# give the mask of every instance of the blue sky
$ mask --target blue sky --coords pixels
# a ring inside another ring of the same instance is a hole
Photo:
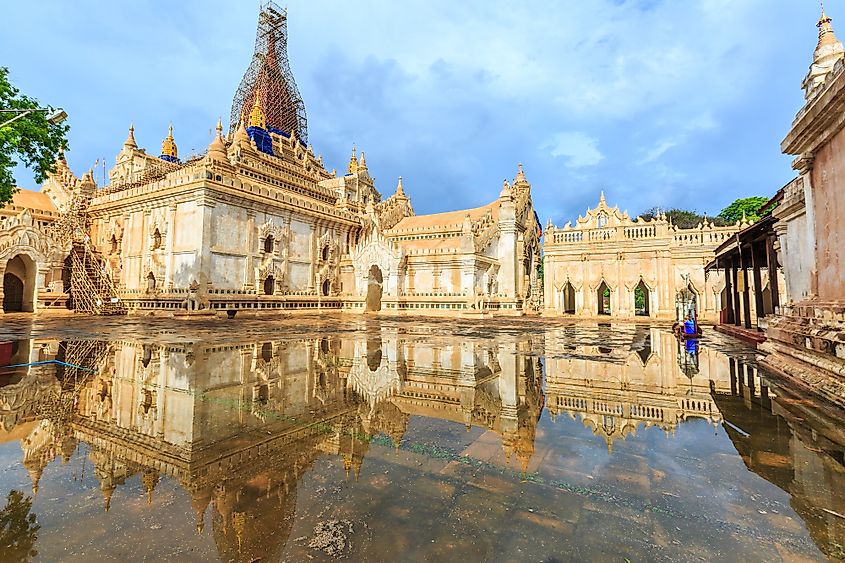
[[[652,206],[678,206],[714,214],[737,197],[772,194],[792,177],[789,157],[780,154],[779,145],[803,100],[800,82],[807,71],[817,39],[818,2],[814,0],[620,0],[502,1],[406,0],[401,1],[289,0],[289,57],[309,117],[309,138],[329,169],[344,170],[353,141],[364,152],[381,193],[391,194],[400,175],[418,214],[482,205],[497,197],[503,178],[513,179],[518,161],[524,164],[541,221],[564,224],[595,203],[602,188],[609,202],[635,214]],[[210,0],[128,2],[43,0],[38,2],[9,2],[3,7],[4,31],[0,38],[0,64],[10,67],[12,83],[44,103],[64,107],[71,117],[69,164],[79,175],[101,157],[111,166],[133,121],[139,144],[155,155],[171,121],[181,157],[206,148],[219,115],[226,123],[234,92],[251,57],[259,2]],[[845,25],[845,4],[832,0],[827,8],[836,29]],[[31,175],[18,170],[19,186],[33,188]]]

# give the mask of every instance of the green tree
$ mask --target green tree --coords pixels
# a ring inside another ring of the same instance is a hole
[[[37,522],[35,514],[30,512],[32,507],[32,498],[16,490],[12,490],[8,493],[6,506],[0,512],[0,561],[26,561],[37,555],[37,550],[34,548],[40,526]]]
[[[770,198],[762,196],[756,196],[752,197],[742,198],[736,200],[720,212],[719,217],[731,225],[741,220],[745,216],[749,221],[754,222],[767,214],[771,209],[764,210],[760,213],[762,206],[768,202]]]
[[[639,216],[646,220],[651,220],[658,215],[658,211],[666,216],[675,226],[685,229],[696,227],[699,223],[703,223],[705,216],[694,211],[675,208],[671,209],[660,209],[653,207],[642,212]],[[719,218],[708,218],[709,222],[719,225],[723,223]]]
[[[20,158],[24,165],[33,170],[36,184],[42,183],[53,169],[56,155],[67,147],[66,135],[70,127],[65,124],[53,125],[48,122],[46,112],[33,112],[0,129],[0,207],[11,199],[16,188],[12,171],[18,162],[15,158]],[[9,110],[25,110],[43,107],[38,101],[21,94],[8,80],[8,69],[0,66],[0,109]],[[13,117],[13,113],[0,112],[0,124]]]

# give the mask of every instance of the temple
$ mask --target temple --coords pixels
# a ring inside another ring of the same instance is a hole
[[[619,318],[649,317],[655,319],[683,320],[684,316],[694,312],[702,321],[717,322],[727,300],[724,275],[720,273],[705,273],[705,265],[714,259],[716,249],[749,223],[745,220],[735,225],[717,226],[706,219],[696,227],[687,229],[677,227],[661,214],[649,220],[639,218],[631,219],[628,214],[608,205],[602,192],[597,207],[588,210],[574,224],[568,223],[562,228],[549,224],[546,229],[544,247],[545,314],[549,316],[577,315],[584,317],[608,316]],[[763,277],[762,287],[768,285],[768,277]]]
[[[204,154],[185,157],[178,149],[178,127],[171,126],[157,153],[138,146],[132,125],[103,186],[96,185],[92,172],[77,178],[61,156],[39,195],[21,189],[14,205],[0,212],[6,216],[0,238],[0,272],[4,275],[3,310],[8,312],[66,308],[95,315],[135,313],[240,316],[297,310],[476,315],[520,315],[538,311],[543,300],[539,281],[541,229],[532,205],[531,188],[520,165],[513,182],[506,181],[497,198],[481,208],[430,215],[416,216],[400,177],[395,192],[386,197],[378,190],[363,153],[353,150],[345,175],[328,170],[308,142],[306,113],[287,60],[287,11],[270,2],[261,8],[253,58],[234,96],[228,134],[218,121],[215,135]]]
[[[845,146],[845,49],[834,33],[830,17],[823,10],[817,25],[819,32],[818,41],[808,73],[802,84],[805,95],[805,105],[797,114],[788,133],[781,144],[782,152],[794,156],[792,167],[799,175],[782,190],[782,202],[773,213],[777,221],[773,226],[778,236],[778,260],[783,266],[791,294],[768,324],[767,339],[759,348],[768,354],[763,358],[764,365],[795,384],[811,389],[834,403],[845,406],[845,385],[841,382],[845,369],[845,231],[845,168],[842,157]]]

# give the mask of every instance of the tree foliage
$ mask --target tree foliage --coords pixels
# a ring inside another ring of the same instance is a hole
[[[672,209],[660,209],[653,207],[642,212],[639,216],[646,220],[652,220],[660,213],[664,214],[675,226],[685,229],[694,228],[705,221],[705,216],[694,211],[674,208]],[[708,218],[708,221],[717,225],[723,225],[724,223],[720,218]]]
[[[17,157],[26,166],[34,171],[34,179],[37,184],[42,183],[53,169],[56,155],[67,147],[66,135],[70,127],[65,124],[53,125],[49,123],[45,112],[33,112],[9,125],[0,128],[0,206],[10,201],[15,190],[15,184],[12,171],[18,163]],[[8,69],[0,66],[0,109],[26,110],[42,107],[38,101],[21,94],[8,80]],[[0,113],[0,124],[12,118],[14,113]]]
[[[37,522],[35,513],[31,513],[33,499],[16,490],[12,490],[8,493],[6,506],[0,512],[0,561],[26,561],[36,556],[37,552],[35,545],[40,526]]]
[[[759,196],[740,198],[736,200],[720,212],[719,217],[729,223],[735,223],[743,219],[743,215],[749,222],[755,222],[768,213],[771,209],[761,211],[761,207],[769,201],[769,197]]]

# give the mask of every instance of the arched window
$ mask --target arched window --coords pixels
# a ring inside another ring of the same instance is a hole
[[[262,345],[261,356],[264,362],[271,362],[273,355],[273,350],[272,343],[268,342]]]
[[[597,290],[598,312],[599,315],[611,315],[611,293],[609,288],[603,280]]]
[[[111,248],[110,252],[113,254],[117,252],[118,246],[117,240],[115,235],[112,235],[110,242],[111,246]]]
[[[153,235],[153,250],[161,248],[162,242],[162,237],[160,232],[157,228]]]
[[[330,291],[330,280],[324,280],[323,284],[322,285],[322,295],[324,296],[328,296]]]
[[[274,238],[272,235],[268,235],[270,236],[267,236],[264,242],[264,252],[267,253],[272,253],[274,250]]]
[[[150,292],[155,291],[156,287],[156,279],[153,273],[149,271],[149,273],[146,279],[147,279],[147,290]]]
[[[323,247],[321,255],[321,259],[324,261],[327,261],[329,257],[329,249],[328,245],[327,245]]]
[[[650,293],[648,288],[642,279],[639,283],[634,290],[634,307],[636,316],[650,316]]]
[[[273,276],[268,276],[264,283],[264,294],[269,296],[270,295],[274,295],[275,291],[275,281]]]

